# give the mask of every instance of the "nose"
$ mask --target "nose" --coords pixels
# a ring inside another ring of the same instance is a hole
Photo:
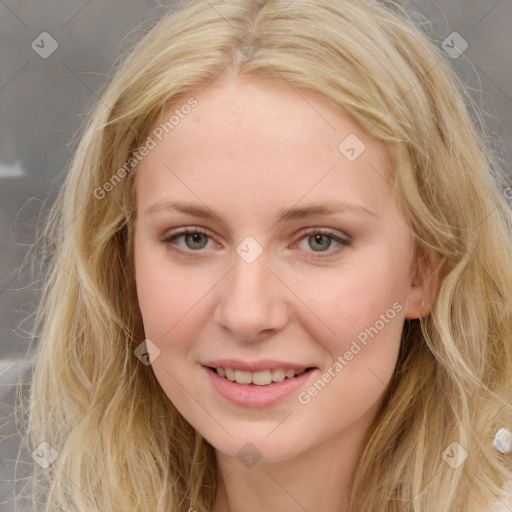
[[[221,296],[215,311],[215,320],[217,324],[231,332],[233,337],[242,341],[259,341],[279,331],[287,324],[289,316],[289,305],[286,297],[287,289],[267,265],[266,251],[250,264],[235,253],[234,258],[234,267],[220,283],[220,292]]]

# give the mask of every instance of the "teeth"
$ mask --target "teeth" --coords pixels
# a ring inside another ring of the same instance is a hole
[[[286,371],[283,369],[275,369],[273,370],[272,371],[272,380],[275,382],[281,382],[285,380],[286,375]]]
[[[288,379],[305,374],[306,369],[297,370],[280,368],[271,370],[267,370],[252,372],[230,369],[232,368],[216,368],[216,371],[219,376],[223,377],[232,382],[236,382],[240,384],[252,384],[261,386],[270,384],[273,382],[281,382],[288,378]]]
[[[260,385],[267,385],[271,383],[272,381],[272,371],[268,370],[262,370],[264,371],[260,371],[252,373],[252,378],[250,373],[248,371],[247,373],[253,384]]]
[[[235,380],[237,383],[244,384],[250,384],[252,381],[252,376],[251,372],[236,370],[235,373]]]

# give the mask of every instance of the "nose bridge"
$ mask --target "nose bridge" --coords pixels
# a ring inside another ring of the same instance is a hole
[[[238,256],[235,260],[233,272],[231,274],[231,285],[229,293],[235,297],[239,301],[243,302],[255,297],[260,299],[264,296],[268,295],[267,282],[268,276],[267,259],[262,256],[250,264]]]
[[[285,298],[271,271],[266,267],[269,263],[268,252],[256,247],[252,240],[240,244],[234,257],[232,270],[223,281],[221,289],[221,297],[216,309],[216,321],[224,327],[230,330],[235,337],[246,340],[252,340],[259,337],[259,333],[263,331],[281,328],[287,321]]]

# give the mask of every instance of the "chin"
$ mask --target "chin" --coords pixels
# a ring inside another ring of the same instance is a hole
[[[224,439],[220,442],[214,439],[208,441],[214,448],[219,455],[231,458],[237,459],[244,465],[249,468],[257,464],[272,464],[286,461],[300,455],[304,450],[304,445],[297,446],[295,442],[290,439],[287,441],[276,434],[274,439],[269,439],[267,431],[263,432],[259,430],[252,433],[250,429],[247,429],[244,436],[238,436],[228,441]]]

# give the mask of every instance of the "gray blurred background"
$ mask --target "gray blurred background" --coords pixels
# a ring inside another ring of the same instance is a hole
[[[19,270],[33,240],[38,219],[43,217],[61,181],[72,150],[71,140],[94,101],[115,61],[143,35],[145,20],[158,18],[169,3],[146,0],[127,0],[95,1],[91,0],[45,1],[0,0],[0,327],[0,359],[25,357],[28,345],[27,333],[32,325],[34,308],[38,299],[38,290],[29,287],[37,275],[37,260]],[[457,58],[446,56],[484,111],[488,129],[493,133],[495,150],[503,162],[503,167],[511,176],[512,146],[512,0],[408,0],[403,3],[423,30],[442,48],[446,37],[456,31],[467,42],[468,48]]]

